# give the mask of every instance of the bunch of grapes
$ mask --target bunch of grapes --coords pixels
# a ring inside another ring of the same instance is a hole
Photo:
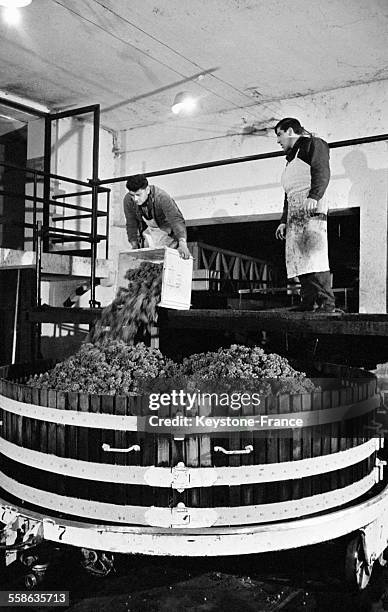
[[[303,393],[315,390],[314,384],[305,374],[294,369],[289,363],[287,359],[275,353],[266,354],[261,347],[249,347],[242,345],[231,345],[230,348],[221,348],[217,351],[191,355],[183,360],[181,367],[181,374],[200,384],[213,383],[231,389],[241,390],[254,388],[264,394],[273,393]]]
[[[137,269],[127,271],[125,278],[129,281],[128,288],[120,288],[113,302],[102,311],[101,317],[89,335],[88,342],[97,343],[109,340],[122,340],[128,343],[134,342],[136,337],[143,337],[157,321],[157,306],[160,301],[162,282],[162,265],[143,261]]]
[[[145,381],[172,376],[175,370],[175,366],[173,362],[163,356],[159,350],[150,348],[141,343],[134,345],[129,345],[122,341],[110,341],[96,346],[90,343],[83,344],[79,351],[61,363],[57,364],[51,371],[31,377],[26,383],[32,387],[56,389],[57,390],[107,394],[111,395],[137,393],[143,388]]]

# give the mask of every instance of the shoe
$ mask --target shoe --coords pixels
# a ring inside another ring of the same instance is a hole
[[[334,305],[330,304],[323,304],[318,307],[316,311],[317,313],[330,314],[344,314],[344,311],[335,307]]]

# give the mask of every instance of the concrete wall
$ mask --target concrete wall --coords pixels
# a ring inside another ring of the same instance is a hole
[[[181,205],[187,219],[196,222],[211,218],[230,216],[276,214],[280,213],[283,197],[278,181],[284,165],[284,158],[228,166],[157,178],[157,182],[175,196]],[[187,136],[188,130],[177,123],[174,134],[171,127],[143,128],[120,133],[120,153],[116,165],[116,173],[120,175],[158,170],[166,168],[280,150],[274,134],[271,130],[265,135],[222,136],[215,138],[210,135],[200,140],[190,140]],[[277,105],[277,118],[284,116],[297,116],[307,129],[329,141],[357,138],[385,132],[388,121],[388,112],[386,101],[388,90],[387,80],[366,85],[345,88],[319,94],[280,101]],[[350,191],[351,181],[342,165],[342,159],[349,153],[349,149],[332,150],[333,175],[335,179],[348,179],[348,186],[330,185],[330,198],[333,206],[348,206],[346,193]],[[369,164],[372,168],[376,160],[370,160]],[[379,164],[387,164],[383,159]]]
[[[330,210],[360,206],[362,221],[360,255],[361,280],[360,307],[361,312],[386,312],[387,300],[387,239],[386,212],[388,191],[387,180],[387,142],[381,142],[331,150],[332,179],[327,192]],[[284,194],[278,182],[284,165],[284,157],[160,177],[153,180],[176,199],[189,225],[280,218]],[[140,128],[120,133],[119,150],[115,166],[116,176],[153,171],[174,167],[279,150],[274,133],[270,130],[264,135],[214,135],[209,127],[205,126],[200,137],[192,138],[188,123],[178,120],[174,126],[171,122],[157,128]],[[380,81],[364,85],[348,87],[307,96],[278,101],[276,119],[286,116],[296,116],[308,130],[330,142],[385,133],[388,122],[388,81]],[[118,252],[127,248],[122,201],[126,189],[123,182],[113,188],[112,229],[112,257],[115,258]]]
[[[44,119],[36,118],[29,121],[27,125],[27,166],[39,170],[43,170],[44,142]],[[24,250],[32,250],[33,234],[32,228],[25,228],[25,241]],[[25,222],[33,224],[33,205],[32,201],[26,201],[25,212]],[[27,174],[26,195],[30,196],[34,196],[34,184],[32,174]],[[43,198],[43,182],[42,177],[38,177],[36,185],[36,195]],[[42,211],[43,209],[43,204],[39,203],[36,208],[36,219],[42,221],[43,217]]]

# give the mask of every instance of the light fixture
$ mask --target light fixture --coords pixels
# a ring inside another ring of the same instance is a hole
[[[0,0],[0,4],[3,8],[3,16],[4,20],[8,25],[15,26],[19,24],[21,20],[21,15],[19,9],[27,6],[31,4],[32,0]]]
[[[189,113],[195,110],[197,103],[196,99],[187,92],[179,92],[175,97],[173,104],[171,108],[172,112],[175,114]]]
[[[11,26],[15,26],[19,24],[21,20],[19,9],[14,7],[4,7],[3,10],[3,18],[6,23]]]

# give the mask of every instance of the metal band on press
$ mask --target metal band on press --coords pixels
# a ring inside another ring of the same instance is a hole
[[[129,466],[92,462],[77,459],[60,457],[53,454],[23,448],[0,437],[0,453],[13,460],[31,467],[60,475],[97,481],[138,485],[148,485],[154,487],[174,487],[177,472],[184,470],[186,475],[184,489],[211,486],[234,486],[296,479],[321,474],[348,467],[364,460],[379,449],[379,440],[375,438],[355,447],[336,453],[298,460],[275,463],[227,467],[217,467],[189,468],[181,464],[181,469],[177,466],[172,468],[151,466]]]
[[[121,431],[150,431],[154,434],[158,434],[158,429],[148,425],[148,416],[126,416],[57,409],[19,402],[10,398],[0,395],[0,409],[14,414],[61,425],[81,426],[96,429],[105,429]],[[372,411],[380,405],[380,398],[376,396],[353,404],[318,410],[266,415],[269,421],[277,421],[293,419],[302,421],[304,427],[328,424],[357,417]],[[164,427],[163,432],[173,434],[195,435],[226,431],[235,432],[242,430],[247,431],[273,431],[279,429],[288,429],[283,426],[278,426],[272,422],[265,424],[261,423],[263,415],[245,415],[240,419],[247,419],[251,417],[254,421],[253,425],[249,427],[236,425],[224,426],[195,424],[190,426],[178,426]],[[209,417],[211,421],[214,417]]]
[[[195,528],[263,523],[309,515],[343,505],[361,496],[371,489],[379,477],[375,468],[371,473],[359,481],[345,487],[313,496],[298,499],[266,504],[247,506],[204,508],[183,508],[147,507],[113,504],[69,497],[45,491],[20,483],[0,471],[0,476],[3,489],[18,498],[34,505],[70,515],[96,520],[120,523],[157,526],[171,528]],[[185,519],[180,522],[180,515]]]

